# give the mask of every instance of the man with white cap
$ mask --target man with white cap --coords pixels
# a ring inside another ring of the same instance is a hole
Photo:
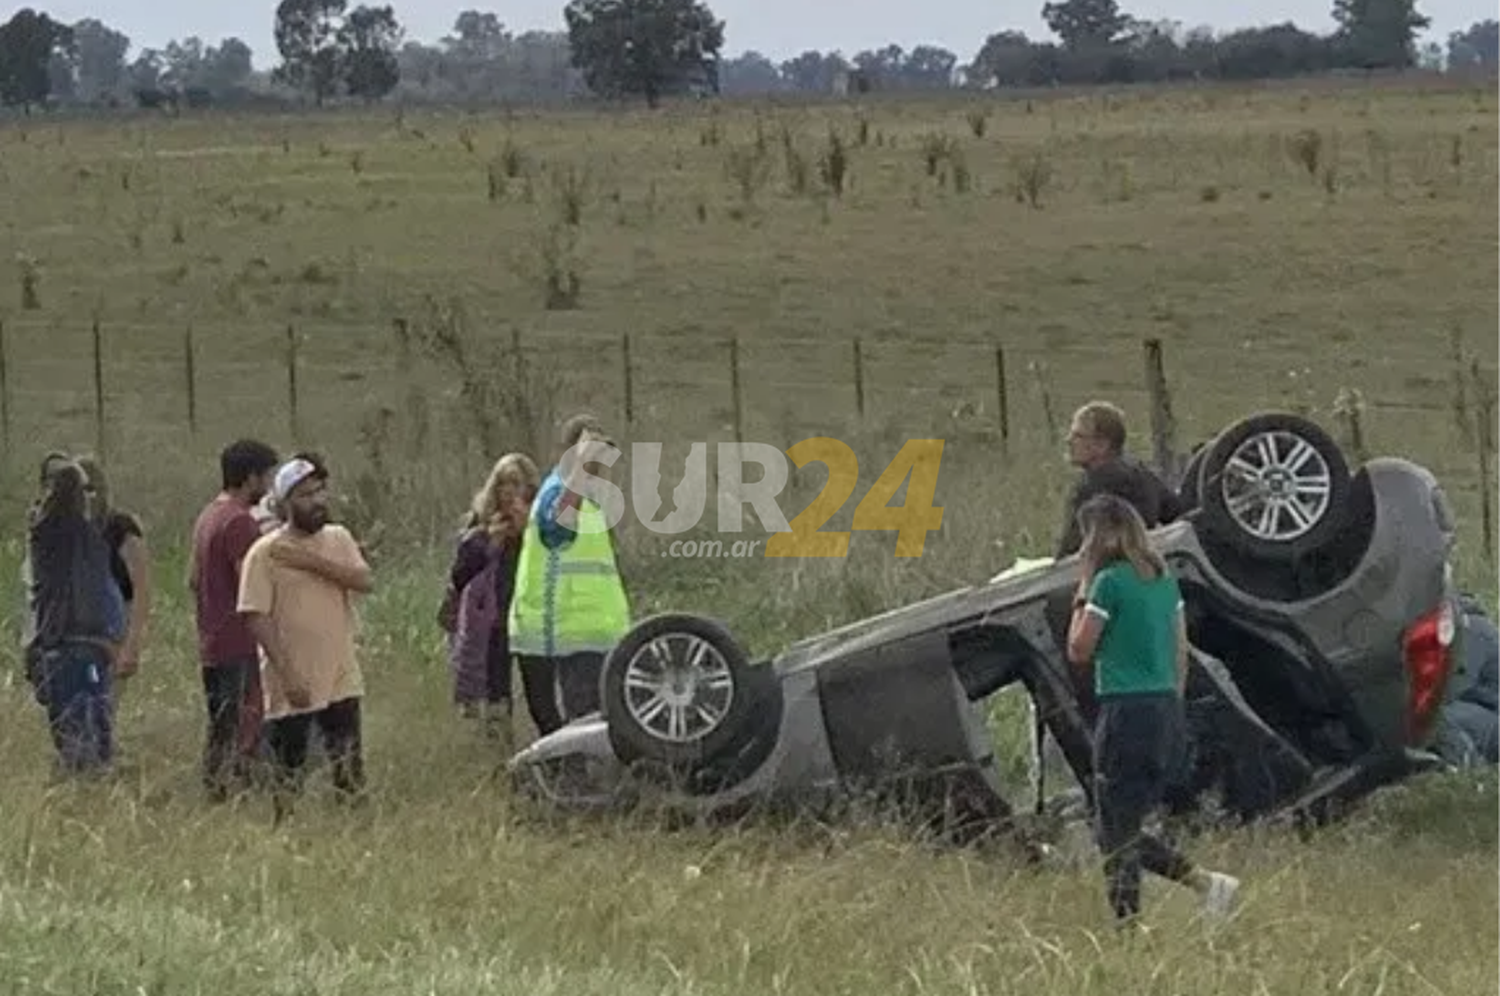
[[[372,571],[347,528],[329,521],[327,470],[318,455],[298,454],[277,469],[271,489],[283,523],[257,540],[245,558],[238,604],[260,646],[265,710],[265,730],[276,774],[274,794],[278,822],[288,813],[291,797],[300,790],[313,726],[318,728],[336,788],[345,799],[361,794],[364,786],[361,735],[362,674],[356,647],[354,596],[372,591]]]

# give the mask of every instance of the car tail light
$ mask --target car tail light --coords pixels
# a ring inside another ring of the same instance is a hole
[[[1408,743],[1415,746],[1425,742],[1437,717],[1450,673],[1450,651],[1454,639],[1456,622],[1451,605],[1445,602],[1441,607],[1418,619],[1406,632],[1403,639],[1403,656],[1408,678]]]

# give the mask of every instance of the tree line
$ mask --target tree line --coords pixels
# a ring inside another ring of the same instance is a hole
[[[405,99],[445,102],[536,101],[582,96],[640,97],[652,104],[669,95],[859,92],[1125,83],[1193,79],[1252,80],[1352,70],[1406,69],[1418,65],[1437,70],[1493,72],[1500,56],[1500,25],[1490,18],[1420,48],[1414,39],[1430,22],[1413,0],[1331,0],[1336,30],[1323,36],[1287,23],[1224,32],[1135,19],[1114,0],[1047,0],[1041,11],[1053,39],[1035,40],[1015,30],[987,36],[969,63],[939,45],[891,45],[846,56],[812,49],[777,63],[754,50],[724,59],[725,23],[699,0],[571,0],[563,10],[566,30],[512,33],[495,13],[469,9],[458,16],[450,34],[432,43],[407,39],[391,5],[349,7],[349,0],[280,0],[273,14],[278,63],[268,74],[254,70],[251,47],[236,37],[208,45],[196,36],[143,50],[127,61],[133,43],[123,33],[92,17],[67,25],[31,8],[21,9],[0,27],[0,103],[25,108],[62,105],[218,106],[260,102]]]

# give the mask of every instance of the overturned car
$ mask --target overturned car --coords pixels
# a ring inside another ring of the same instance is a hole
[[[1315,423],[1291,414],[1264,412],[1232,424],[1196,453],[1181,491],[1189,513],[1150,534],[1185,591],[1192,654],[1187,699],[1192,748],[1171,802],[1178,811],[1209,807],[1243,821],[1290,815],[1322,823],[1381,786],[1443,763],[1429,751],[1450,671],[1460,652],[1459,603],[1448,564],[1455,526],[1441,486],[1428,470],[1404,459],[1380,456],[1352,469],[1337,444]],[[1019,684],[1031,699],[1039,729],[1056,742],[1086,802],[1091,793],[1093,696],[1065,658],[1065,628],[1081,565],[1076,556],[1020,570],[796,642],[769,661],[751,662],[730,632],[713,620],[679,613],[638,623],[607,657],[602,677],[602,712],[576,721],[522,749],[509,764],[515,787],[537,800],[573,811],[623,809],[645,798],[700,817],[764,806],[818,807],[857,795],[895,797],[939,818],[994,826],[1011,820],[987,721],[991,696]]]

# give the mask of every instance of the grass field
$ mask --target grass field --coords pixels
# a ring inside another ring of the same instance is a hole
[[[1475,387],[1456,376],[1455,348],[1478,358],[1490,392],[1496,368],[1496,105],[1494,89],[1380,84],[796,105],[707,105],[645,113],[405,113],[10,123],[0,133],[9,287],[2,287],[8,519],[18,525],[36,458],[51,447],[104,447],[119,502],[142,515],[159,554],[160,604],[142,672],[125,692],[119,722],[129,772],[114,785],[48,790],[42,717],[15,681],[0,709],[0,993],[520,993],[1469,994],[1493,989],[1498,945],[1495,777],[1437,780],[1390,793],[1349,827],[1307,844],[1269,832],[1205,839],[1195,850],[1247,880],[1244,915],[1213,936],[1192,923],[1186,897],[1151,891],[1153,934],[1129,944],[1111,936],[1094,867],[1025,872],[1000,857],[933,851],[883,827],[667,832],[650,826],[538,825],[510,805],[491,748],[449,719],[446,678],[433,623],[450,529],[498,449],[550,450],[551,423],[583,405],[606,416],[620,441],[664,441],[665,510],[688,442],[727,440],[742,437],[783,447],[814,434],[846,440],[860,457],[860,488],[823,529],[847,529],[853,508],[908,437],[946,439],[936,501],[946,512],[920,559],[896,560],[892,534],[855,535],[847,560],[666,559],[669,539],[627,519],[623,563],[638,607],[713,611],[761,654],[820,628],[990,575],[1054,542],[1067,475],[1056,440],[1072,407],[1096,395],[1121,401],[1146,447],[1142,339],[1161,339],[1183,447],[1251,409],[1296,406],[1333,428],[1340,391],[1360,391],[1369,448],[1416,458],[1440,474],[1461,516],[1460,580],[1495,601],[1494,566],[1482,555]],[[196,508],[215,488],[218,447],[243,432],[324,449],[381,576],[365,614],[373,809],[357,817],[314,803],[286,831],[271,833],[264,805],[209,811],[198,803],[195,767],[201,721],[180,550]],[[797,471],[782,506],[789,519],[822,489],[823,469]],[[18,528],[0,547],[0,599],[17,606]],[[827,190],[831,130],[848,160],[842,194]],[[1005,351],[1009,441],[999,439],[997,346]],[[288,402],[287,327],[297,336],[295,421]],[[97,425],[92,325],[98,320],[104,419]],[[1021,735],[1000,716],[1013,775]]]

